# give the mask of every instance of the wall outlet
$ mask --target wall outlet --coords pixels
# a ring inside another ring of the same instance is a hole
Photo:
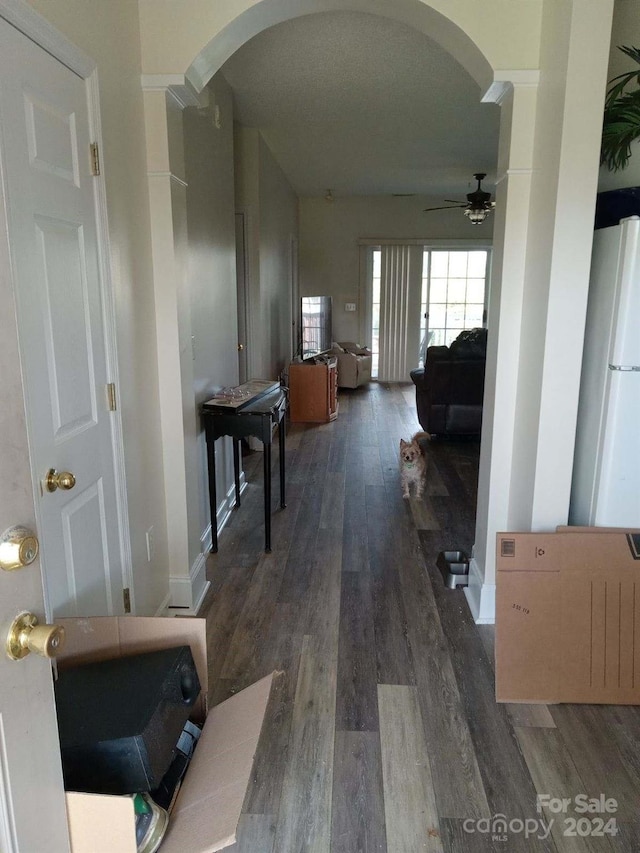
[[[154,533],[154,529],[152,525],[146,532],[146,542],[148,562],[151,562],[154,556],[155,548]]]
[[[346,303],[345,304],[345,311],[350,312],[355,312],[356,310],[356,303],[350,302]]]

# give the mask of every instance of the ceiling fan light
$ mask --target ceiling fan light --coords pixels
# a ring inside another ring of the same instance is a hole
[[[466,208],[464,211],[464,215],[467,216],[472,224],[479,224],[483,222],[487,217],[489,211],[483,207],[481,208]]]

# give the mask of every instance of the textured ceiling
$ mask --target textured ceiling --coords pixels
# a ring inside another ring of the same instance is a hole
[[[302,16],[264,31],[239,49],[223,67],[223,73],[233,89],[237,119],[242,125],[258,128],[299,196],[323,196],[329,187],[335,196],[405,193],[460,198],[475,186],[472,173],[480,171],[488,173],[487,189],[492,190],[497,154],[499,107],[480,103],[480,88],[453,58],[428,37],[402,24],[380,17],[363,13],[339,12]]]

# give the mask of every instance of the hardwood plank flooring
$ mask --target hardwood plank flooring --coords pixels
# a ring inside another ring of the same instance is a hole
[[[210,704],[217,703],[267,673],[277,672],[233,853],[410,853],[437,849],[447,853],[640,850],[640,707],[498,705],[494,700],[493,627],[474,625],[462,590],[446,590],[435,562],[439,550],[472,548],[474,534],[479,442],[425,441],[429,470],[423,499],[403,501],[398,476],[398,443],[418,431],[413,386],[372,385],[341,393],[339,419],[327,425],[292,424],[287,439],[287,508],[277,509],[278,453],[274,444],[272,554],[263,554],[262,454],[252,453],[243,460],[248,489],[220,535],[219,552],[207,561],[211,590],[205,603],[210,659]],[[526,835],[523,821],[541,821],[535,805],[538,792],[555,797],[603,794],[618,801],[617,836],[566,836],[559,826],[540,825]],[[505,837],[499,815],[509,824]]]
[[[438,817],[430,765],[423,729],[416,688],[402,685],[383,685],[378,685],[378,693],[385,816],[387,835],[387,849],[392,853],[416,853],[425,849],[437,853],[443,850],[438,823]]]
[[[387,850],[380,739],[378,731],[336,731],[332,815],[331,850],[335,853],[383,853]]]

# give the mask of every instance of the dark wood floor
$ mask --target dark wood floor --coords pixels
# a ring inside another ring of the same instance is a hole
[[[210,559],[211,592],[206,603],[210,667],[210,702],[216,704],[269,672],[278,671],[233,853],[339,853],[439,851],[640,851],[640,708],[589,706],[506,706],[494,702],[493,627],[473,624],[462,590],[447,590],[434,563],[439,550],[470,547],[473,541],[478,457],[477,442],[429,442],[427,486],[423,500],[402,500],[397,461],[399,440],[419,430],[411,387],[374,385],[340,395],[340,417],[333,424],[292,426],[287,439],[287,508],[273,515],[273,553],[263,554],[261,454],[245,459],[249,487],[221,536],[219,553]],[[580,796],[616,798],[616,814],[575,813],[573,797]],[[536,792],[573,801],[567,813],[536,813]],[[618,835],[597,834],[615,816]],[[506,838],[502,826],[489,820],[499,814],[509,823]]]

